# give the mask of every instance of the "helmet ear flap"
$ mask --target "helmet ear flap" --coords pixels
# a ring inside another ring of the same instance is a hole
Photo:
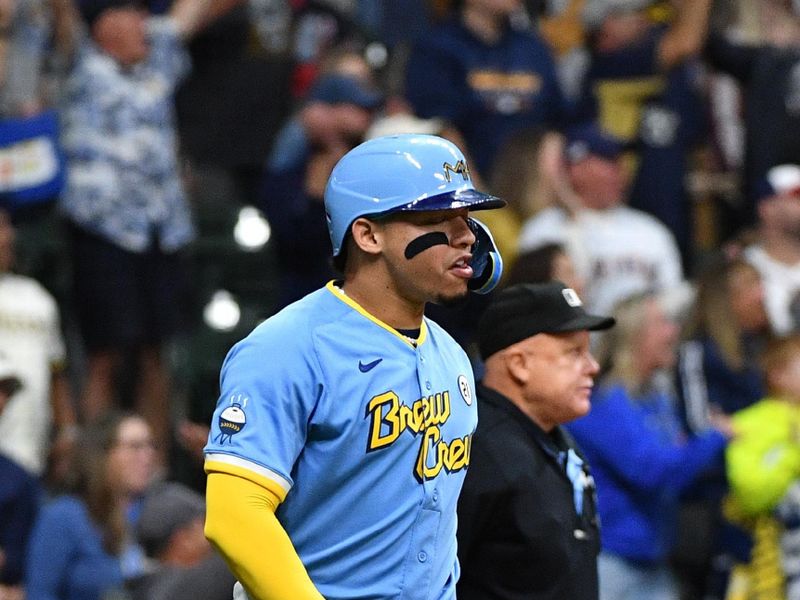
[[[503,267],[503,261],[489,230],[485,225],[473,217],[469,217],[467,221],[470,228],[477,239],[471,248],[472,260],[471,264],[474,273],[468,284],[470,290],[479,294],[489,294],[498,284],[502,275]]]

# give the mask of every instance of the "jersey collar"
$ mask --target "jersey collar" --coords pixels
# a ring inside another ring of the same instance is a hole
[[[331,293],[340,300],[377,325],[386,330],[400,339],[406,344],[413,348],[415,347],[414,343],[395,329],[371,314],[367,311],[354,300],[346,295],[336,284],[333,279],[325,286]],[[416,341],[416,347],[421,346],[427,338],[427,326],[424,318],[421,325],[419,338]]]

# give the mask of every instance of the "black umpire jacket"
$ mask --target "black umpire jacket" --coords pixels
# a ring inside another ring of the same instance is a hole
[[[547,434],[506,398],[497,392],[480,384],[477,389],[479,422],[472,444],[470,463],[458,505],[458,553],[462,573],[457,588],[458,600],[598,600],[597,557],[600,547],[594,488],[584,492],[582,517],[576,512],[572,486],[559,455],[570,448],[577,450],[571,437],[561,427]]]

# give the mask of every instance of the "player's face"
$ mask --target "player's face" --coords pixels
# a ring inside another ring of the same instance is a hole
[[[386,244],[384,250],[392,285],[400,296],[414,303],[434,302],[444,304],[450,304],[464,298],[468,292],[467,285],[474,272],[470,265],[471,256],[470,249],[476,239],[467,223],[468,210],[464,209],[434,211],[396,213],[384,222]]]
[[[109,451],[107,466],[107,476],[112,485],[119,493],[129,495],[138,494],[144,491],[150,483],[154,474],[156,455],[150,428],[142,418],[132,417],[123,420],[119,427],[116,441]]]
[[[590,338],[588,330],[557,334],[538,334],[520,343],[529,377],[524,386],[524,397],[530,413],[541,427],[548,431],[557,425],[573,420],[586,414],[590,409],[590,398],[595,376],[599,370],[598,364],[590,352]]]

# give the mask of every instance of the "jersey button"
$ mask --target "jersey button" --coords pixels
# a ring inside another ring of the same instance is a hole
[[[430,381],[426,381],[425,386],[427,390],[431,390],[432,386]]]
[[[439,492],[434,492],[432,495],[432,500],[435,505],[437,503],[439,498],[438,493]]]
[[[423,551],[420,551],[417,557],[419,562],[426,562],[428,557],[427,558],[427,553]]]

